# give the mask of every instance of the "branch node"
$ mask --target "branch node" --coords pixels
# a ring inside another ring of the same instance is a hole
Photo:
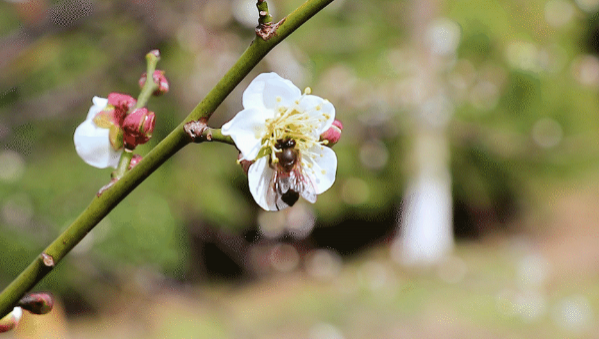
[[[54,258],[46,253],[42,253],[41,255],[43,264],[47,267],[53,268],[55,265]]]
[[[255,31],[257,35],[265,41],[269,40],[271,38],[276,35],[276,32],[280,25],[281,25],[285,22],[286,18],[283,18],[278,22],[274,24],[270,23],[259,24],[256,28]]]
[[[118,178],[114,178],[114,176],[109,183],[100,188],[100,190],[96,193],[97,197],[99,197],[106,191],[114,185],[118,180]]]
[[[192,142],[199,143],[208,140],[209,142],[212,138],[210,131],[207,136],[203,136],[203,134],[208,128],[206,123],[206,119],[202,118],[196,121],[191,121],[187,122],[184,126],[184,130],[186,134],[190,137]]]

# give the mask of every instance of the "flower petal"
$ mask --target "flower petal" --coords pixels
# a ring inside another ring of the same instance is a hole
[[[273,169],[269,166],[268,157],[262,157],[250,166],[248,173],[248,183],[250,191],[255,200],[259,206],[268,211],[278,211],[274,201],[269,201],[268,197],[270,196],[269,191],[272,178],[275,173]]]
[[[103,98],[95,96],[92,100],[93,104],[90,108],[87,115],[86,120],[88,120],[92,119],[101,111],[108,105],[108,99]]]
[[[234,118],[227,123],[223,125],[221,131],[223,135],[230,135],[243,156],[243,160],[254,160],[260,151],[261,143],[261,139],[266,130],[266,119],[274,117],[270,113],[275,114],[271,111],[254,109],[245,109],[237,114]]]
[[[312,166],[304,166],[304,174],[308,176],[315,188],[316,194],[321,194],[331,187],[335,180],[337,165],[337,158],[335,152],[330,148],[319,145],[315,145],[307,151],[314,155],[311,157],[305,157],[301,159]]]
[[[329,101],[314,95],[305,95],[300,99],[299,106],[300,110],[306,112],[313,118],[321,119],[318,130],[314,131],[315,136],[318,136],[330,128],[332,124],[335,119],[335,108]]]
[[[264,73],[257,76],[250,84],[243,94],[242,100],[244,109],[254,108],[262,110],[265,109],[274,109],[278,104],[286,107],[290,107],[294,101],[301,97],[301,91],[289,80],[281,78],[277,73]],[[279,97],[281,102],[276,102]]]
[[[99,128],[90,120],[86,120],[77,127],[74,136],[75,147],[78,154],[87,164],[98,168],[117,167],[122,151],[115,151],[112,147],[109,140],[109,129]]]

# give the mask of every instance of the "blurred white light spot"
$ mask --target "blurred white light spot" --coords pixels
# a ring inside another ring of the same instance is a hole
[[[547,302],[545,297],[537,291],[533,290],[517,294],[514,299],[515,303],[516,310],[521,319],[528,322],[539,319],[543,315],[545,314]]]
[[[302,204],[298,203],[292,208],[288,209],[287,216],[287,229],[292,236],[297,239],[302,239],[308,236],[312,231],[314,227],[315,223],[315,217],[311,207],[306,204]]]
[[[458,257],[453,256],[449,256],[439,263],[437,270],[437,274],[442,281],[453,284],[461,282],[464,278],[468,270],[466,263],[462,259]]]
[[[336,252],[325,249],[318,249],[310,252],[305,259],[306,272],[311,276],[317,279],[326,280],[330,280],[338,275],[342,267],[342,259]]]
[[[344,202],[350,205],[359,205],[365,203],[368,199],[370,194],[370,190],[367,183],[363,180],[358,178],[349,178],[343,183],[342,188],[342,192],[341,197]]]
[[[432,22],[427,31],[427,39],[430,45],[432,52],[441,55],[448,55],[454,53],[459,44],[461,32],[460,26],[455,22],[445,18],[441,18]]]
[[[8,183],[12,183],[18,181],[22,176],[24,172],[25,168],[25,162],[20,154],[13,151],[7,150],[0,153],[0,180]]]
[[[480,81],[470,90],[469,100],[472,106],[480,110],[485,111],[491,110],[495,108],[498,102],[499,98],[499,90],[497,86],[493,83],[489,81]]]
[[[298,266],[300,257],[296,249],[292,246],[288,244],[281,244],[281,243],[274,246],[270,253],[269,259],[272,267],[277,271],[285,273],[293,270]]]
[[[597,11],[599,8],[599,0],[575,0],[575,1],[580,9],[589,13],[593,13]]]
[[[538,57],[539,57],[539,51],[536,45],[526,42],[513,42],[508,45],[506,52],[506,57],[509,64],[514,68],[525,70],[538,72],[540,69]]]
[[[545,259],[541,254],[528,254],[518,262],[517,273],[520,280],[524,287],[539,287],[543,285],[548,277],[550,265],[547,259]]]
[[[430,265],[438,262],[448,254],[453,249],[453,241],[451,219],[452,204],[451,185],[448,172],[444,175],[436,178],[424,176],[415,180],[409,185],[405,195],[404,202],[400,216],[400,237],[392,244],[391,251],[392,258],[403,265]]]
[[[360,158],[362,165],[369,169],[374,170],[380,170],[387,164],[389,153],[384,143],[378,140],[368,141],[360,147]]]
[[[1,215],[4,223],[15,226],[24,227],[28,225],[32,218],[34,214],[34,209],[33,204],[30,198],[25,193],[21,193],[12,196],[7,199],[2,207]]]
[[[584,85],[591,86],[595,86],[599,85],[599,60],[597,57],[590,55],[584,55],[574,60],[572,66],[572,71],[575,79],[580,83]]]
[[[517,308],[514,301],[515,297],[515,293],[512,290],[506,289],[498,293],[496,297],[496,306],[499,313],[505,316],[511,317],[517,315]]]
[[[533,125],[531,133],[532,134],[532,138],[537,145],[544,148],[549,148],[557,146],[561,142],[563,135],[562,127],[558,122],[550,118],[541,118]]]
[[[450,99],[446,95],[440,94],[428,99],[422,104],[420,112],[420,116],[429,124],[434,127],[444,127],[448,123],[452,116],[454,112],[454,106]]]
[[[277,238],[283,235],[285,228],[286,221],[285,218],[285,211],[277,212],[270,212],[260,211],[258,218],[258,222],[259,230],[261,234],[268,238]]]
[[[390,277],[389,268],[382,264],[378,262],[372,261],[368,261],[363,265],[361,269],[360,276],[366,283],[368,287],[372,290],[377,290],[382,288],[386,286],[390,281]]]
[[[320,323],[313,326],[310,330],[309,339],[343,339],[345,338],[340,330],[334,326],[330,324],[324,323]]]
[[[553,311],[553,319],[562,329],[574,332],[582,332],[588,329],[592,325],[594,314],[593,316],[593,311],[587,298],[581,295],[575,295],[562,300],[556,305]]]
[[[570,2],[562,0],[549,0],[545,5],[545,18],[548,24],[554,27],[560,27],[570,22],[574,15],[575,11],[574,6]]]

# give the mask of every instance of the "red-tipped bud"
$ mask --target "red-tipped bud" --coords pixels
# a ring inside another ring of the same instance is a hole
[[[129,164],[128,169],[129,170],[130,170],[134,167],[142,160],[142,156],[135,154],[132,158]]]
[[[4,318],[0,319],[0,333],[6,332],[11,330],[15,328],[18,324],[22,316],[22,311],[21,307],[15,307],[12,312],[5,316]]]
[[[132,97],[128,95],[119,93],[110,93],[108,96],[108,104],[114,107],[114,116],[120,125],[128,111],[136,105],[137,101]]]
[[[138,145],[146,143],[151,138],[155,124],[155,114],[145,108],[138,108],[125,117],[123,124],[124,138],[124,143],[126,148],[132,150]]]
[[[342,123],[338,120],[334,120],[334,121],[331,127],[320,136],[320,140],[325,141],[327,146],[331,147],[339,141],[343,127]]]
[[[153,79],[154,83],[158,85],[158,87],[153,93],[153,95],[158,96],[167,93],[170,89],[168,80],[164,74],[165,72],[161,70],[156,70],[153,74]],[[147,80],[147,74],[143,73],[139,81],[140,88],[143,88]]]
[[[40,315],[49,313],[52,309],[54,304],[54,299],[52,295],[48,293],[41,292],[39,293],[31,293],[26,295],[19,301],[18,305],[24,309],[34,314]]]
[[[160,58],[160,53],[158,49],[153,49],[155,50],[151,50],[146,56],[147,59],[151,58],[155,58],[159,60]]]
[[[241,166],[245,174],[247,175],[250,167],[254,162],[255,161],[243,160],[242,159],[242,153],[240,152],[238,156],[238,162]]]

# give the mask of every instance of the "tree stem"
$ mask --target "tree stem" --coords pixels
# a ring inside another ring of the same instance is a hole
[[[270,50],[313,16],[334,0],[309,0],[288,16],[284,23],[278,27],[276,33],[269,40],[255,39],[239,59],[207,95],[194,109],[184,121],[143,158],[141,162],[100,195],[95,197],[90,204],[65,231],[46,248],[41,255],[37,256],[28,267],[5,288],[0,295],[0,318],[9,313],[22,297],[41,280],[116,206],[133,190],[168,159],[191,141],[189,137],[184,131],[184,123],[202,118],[207,120],[228,95],[258,63]],[[229,143],[228,139],[217,130],[212,130],[213,141],[221,141]],[[152,76],[148,71],[147,82],[151,82]]]

